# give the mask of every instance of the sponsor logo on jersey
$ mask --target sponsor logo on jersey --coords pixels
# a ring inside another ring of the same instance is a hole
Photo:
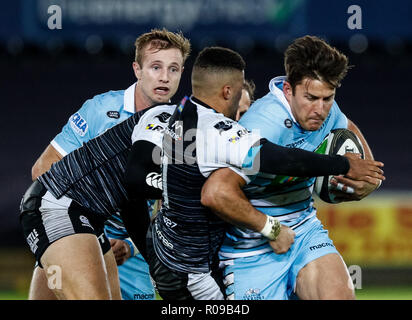
[[[173,244],[168,241],[164,236],[162,232],[160,231],[156,220],[155,221],[155,225],[156,233],[160,241],[162,241],[163,245],[164,245],[170,249],[172,249],[174,248]]]
[[[229,140],[229,142],[234,143],[244,136],[245,136],[252,132],[244,128],[240,130],[239,130],[236,132],[237,136],[232,136]]]
[[[75,113],[70,119],[70,124],[72,129],[79,135],[83,137],[87,132],[88,128],[88,124],[87,123],[79,113]]]
[[[177,226],[177,223],[174,222],[170,219],[166,217],[163,217],[163,220],[167,227],[171,228],[175,228],[173,227]]]
[[[90,228],[94,230],[94,229],[91,225],[87,217],[86,217],[82,215],[80,216],[79,217],[80,221],[82,222],[82,226],[90,227]]]
[[[285,119],[284,124],[286,128],[292,128],[292,126],[293,124],[291,119]]]
[[[37,250],[38,246],[37,244],[39,240],[37,231],[35,230],[37,229],[33,229],[33,230],[26,239],[27,242],[32,252],[35,253]]]
[[[260,289],[256,288],[250,288],[252,289],[248,289],[243,296],[243,300],[264,300],[264,296],[261,294]]]
[[[177,121],[172,124],[172,128],[166,127],[164,131],[165,135],[166,135],[177,141],[181,141],[183,136],[183,122],[181,121]]]
[[[99,242],[102,244],[106,243],[105,242],[105,234],[104,232],[97,237]]]
[[[252,132],[248,130],[244,128],[244,129],[239,130],[238,129],[237,134],[241,139],[241,137],[249,134],[250,133]]]
[[[165,123],[167,123],[168,120],[171,116],[172,115],[166,112],[162,112],[162,113],[154,117],[157,118],[158,118],[160,122]]]
[[[296,148],[305,142],[305,139],[302,138],[298,140],[289,144],[284,145],[289,148]]]
[[[162,131],[165,129],[162,126],[154,124],[149,124],[146,126],[146,130],[158,131]]]
[[[240,137],[238,136],[232,136],[228,141],[232,143],[234,143],[239,140],[240,140]]]
[[[214,129],[215,128],[219,131],[219,135],[220,134],[224,131],[230,130],[233,126],[234,121],[230,120],[223,120],[225,121],[221,121],[214,125]]]
[[[332,243],[326,242],[324,243],[323,243],[313,246],[309,247],[309,248],[311,251],[319,249],[326,247],[334,247],[334,245]]]
[[[119,119],[120,117],[120,113],[117,111],[109,111],[108,110],[107,115],[110,118]]]

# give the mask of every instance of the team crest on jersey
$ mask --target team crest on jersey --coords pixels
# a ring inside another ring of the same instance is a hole
[[[248,289],[243,296],[243,300],[264,300],[264,296],[261,293],[260,289],[256,288],[250,288],[252,289]]]
[[[117,111],[109,111],[106,113],[109,118],[119,119],[120,117],[120,113]]]
[[[288,119],[285,119],[284,123],[287,129],[288,128],[292,128],[292,123],[293,125],[292,120]]]
[[[215,127],[219,132],[220,135],[223,131],[231,130],[230,129],[234,126],[232,125],[234,121],[228,120],[223,120],[225,121],[221,121],[214,125],[214,129]]]
[[[83,216],[82,214],[79,218],[82,224],[82,226],[90,227],[90,228],[94,230],[94,229],[91,225],[87,217]]]
[[[72,129],[79,135],[83,137],[87,132],[88,128],[88,125],[86,121],[79,113],[75,113],[70,119],[70,124]]]
[[[167,123],[168,120],[171,116],[172,115],[166,112],[162,112],[162,113],[154,117],[157,118],[158,118],[160,122],[165,123]]]

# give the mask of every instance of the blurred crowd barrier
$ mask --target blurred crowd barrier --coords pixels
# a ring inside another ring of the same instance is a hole
[[[366,267],[412,267],[412,193],[391,193],[374,193],[361,201],[336,204],[328,204],[317,198],[315,204],[318,209],[318,216],[328,230],[330,237],[348,265],[356,264]]]
[[[0,293],[10,291],[23,297],[27,296],[29,287],[34,265],[34,259],[30,251],[26,248],[0,248]]]

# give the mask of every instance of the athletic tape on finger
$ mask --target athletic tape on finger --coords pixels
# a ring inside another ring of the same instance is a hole
[[[338,183],[336,187],[339,190],[349,194],[353,194],[354,193],[354,189],[352,187],[346,186],[346,190],[343,190],[345,186],[343,183]]]

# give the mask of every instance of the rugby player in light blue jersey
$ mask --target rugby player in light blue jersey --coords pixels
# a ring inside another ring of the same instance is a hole
[[[212,172],[221,168],[234,168],[239,171],[239,178],[249,182],[256,173],[255,159],[259,158],[259,167],[262,172],[303,177],[342,174],[359,179],[371,175],[381,176],[375,161],[359,159],[354,155],[336,156],[322,155],[296,148],[287,148],[274,144],[263,138],[257,133],[249,131],[234,121],[244,82],[244,60],[239,54],[230,49],[219,47],[210,47],[200,51],[192,68],[192,97],[186,96],[172,114],[166,128],[162,127],[157,131],[163,135],[156,143],[157,149],[163,148],[161,164],[163,200],[161,209],[152,224],[146,241],[140,239],[142,232],[137,230],[142,223],[135,223],[147,216],[135,214],[130,210],[121,212],[129,234],[136,244],[146,242],[146,250],[151,275],[163,300],[219,300],[224,298],[219,268],[218,252],[224,238],[227,224],[203,205],[202,186]],[[153,166],[153,155],[159,155],[145,137],[154,126],[146,127],[145,117],[150,115],[150,109],[141,119],[133,135],[133,144],[125,173],[125,185],[131,187],[130,195],[139,190],[133,199],[143,204],[145,199],[152,199],[157,197],[141,191],[147,187],[147,172],[159,171]],[[240,214],[227,220],[236,225],[245,226],[257,232],[264,229],[263,234],[282,242],[281,248],[287,251],[294,239],[294,231],[280,227],[280,223],[271,219],[267,228],[267,214],[240,210]],[[56,182],[49,173],[44,182],[48,187]],[[26,227],[28,242],[32,244],[31,229]],[[145,159],[141,154],[151,155],[151,159]],[[242,202],[227,204],[231,207]],[[151,141],[154,135],[150,134]]]
[[[202,203],[219,213],[222,218],[230,221],[231,216],[245,215],[257,210],[267,215],[267,222],[260,232],[253,232],[249,229],[230,227],[220,251],[221,264],[224,268],[226,291],[229,299],[289,299],[294,292],[301,299],[351,299],[355,298],[352,282],[344,262],[316,215],[312,194],[315,177],[302,178],[274,175],[260,172],[248,186],[233,170],[227,168],[218,170],[209,177],[202,190]],[[269,85],[270,92],[256,101],[242,118],[239,123],[249,130],[259,130],[261,136],[276,144],[287,147],[315,151],[331,130],[338,128],[348,128],[357,134],[364,146],[366,159],[373,160],[371,150],[357,126],[343,114],[334,100],[336,89],[347,72],[348,64],[347,57],[317,37],[307,36],[296,40],[285,51],[285,61],[286,77],[279,77],[272,79]],[[360,200],[377,188],[383,178],[372,174],[356,181],[347,177],[337,177],[333,184],[341,189],[335,191],[343,201]],[[294,243],[287,249],[272,236],[267,233],[274,221],[280,222],[283,230],[292,230],[295,234]],[[353,193],[347,193],[348,187],[352,188]]]
[[[63,127],[62,132],[57,135],[36,162],[32,169],[32,176],[33,180],[48,170],[52,164],[81,146],[88,141],[128,118],[136,112],[147,108],[155,104],[168,102],[176,92],[184,69],[183,65],[190,52],[190,42],[181,34],[155,29],[138,37],[135,43],[136,49],[133,69],[138,82],[132,85],[127,90],[111,91],[98,95],[91,99],[86,101],[80,109],[71,116],[67,124]],[[150,278],[147,264],[130,239],[123,225],[120,215],[114,211],[112,218],[106,223],[105,232],[110,241],[118,267],[122,299],[146,300],[155,298],[155,292]],[[34,271],[29,294],[29,299],[56,299],[54,293],[48,288],[46,275],[42,268],[36,266]],[[98,241],[105,241],[103,235]],[[116,298],[113,292],[111,297]],[[101,243],[102,249],[105,244]]]

